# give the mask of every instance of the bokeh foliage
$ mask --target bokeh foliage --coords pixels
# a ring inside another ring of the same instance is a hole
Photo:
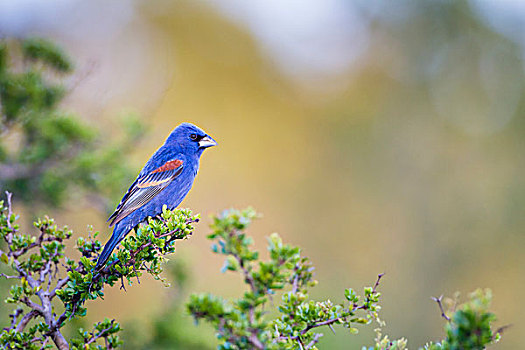
[[[130,179],[130,171],[124,156],[141,135],[143,129],[136,119],[128,118],[124,128],[127,133],[120,139],[106,138],[100,131],[84,122],[73,114],[65,112],[59,107],[68,89],[61,83],[61,79],[73,71],[73,62],[57,45],[42,39],[26,39],[21,41],[17,40],[0,40],[0,187],[15,192],[20,200],[32,205],[41,204],[58,206],[80,189],[94,202],[107,211],[111,203],[111,199],[115,198]]]

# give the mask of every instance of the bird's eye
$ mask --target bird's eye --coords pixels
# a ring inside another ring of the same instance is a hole
[[[190,137],[190,139],[195,141],[195,139],[196,141],[198,137],[197,134],[191,134]]]

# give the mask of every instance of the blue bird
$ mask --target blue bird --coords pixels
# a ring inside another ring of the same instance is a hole
[[[112,252],[132,229],[149,217],[153,217],[162,213],[162,208],[164,204],[169,209],[174,209],[181,203],[191,188],[198,171],[200,157],[205,149],[217,145],[216,141],[195,125],[184,123],[175,128],[168,137],[165,142],[153,155],[147,162],[120,202],[115,211],[108,220],[110,226],[115,225],[112,236],[106,244],[96,264],[97,271],[104,267]]]

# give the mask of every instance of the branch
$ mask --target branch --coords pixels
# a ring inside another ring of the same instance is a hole
[[[241,269],[245,278],[245,280],[249,285],[254,295],[257,295],[259,291],[256,286],[255,281],[249,270],[245,266],[244,261],[239,255],[234,253],[229,253],[235,257],[238,262]],[[253,324],[255,321],[255,306],[250,304],[249,313],[250,324]],[[265,347],[258,347],[258,343],[262,346],[259,341],[255,334],[251,334],[253,335],[249,338],[253,345],[259,349],[263,349]],[[256,342],[252,341],[252,337],[254,341]]]
[[[37,316],[42,316],[47,324],[50,328],[49,334],[45,334],[44,337],[51,337],[58,349],[63,350],[69,349],[69,345],[61,333],[54,325],[54,314],[49,293],[41,288],[45,280],[45,275],[50,272],[50,260],[41,268],[39,280],[34,279],[31,275],[31,271],[24,268],[18,257],[24,254],[30,249],[37,247],[41,247],[44,241],[61,240],[55,237],[44,238],[44,233],[42,230],[37,242],[31,244],[27,247],[13,251],[10,249],[13,242],[13,235],[17,232],[11,223],[12,211],[12,194],[6,191],[7,203],[7,217],[6,224],[10,232],[4,236],[9,248],[7,255],[12,261],[11,265],[18,274],[18,278],[25,278],[28,284],[33,290],[37,290],[36,295],[40,300],[40,304],[35,303],[30,299],[31,295],[26,295],[18,299],[19,302],[28,306],[31,310],[22,319],[17,326],[17,330],[23,330],[27,325],[31,319]],[[13,325],[16,320],[13,316]],[[16,318],[20,315],[15,313]]]
[[[310,343],[309,343],[305,346],[305,350],[308,349],[312,348],[313,346],[319,342],[319,337],[320,339],[323,335],[322,333],[318,333],[314,335],[314,337]]]
[[[40,274],[39,283],[41,285],[45,283],[45,279],[46,275],[50,273],[51,265],[52,260],[48,260],[43,268],[43,269],[40,270]],[[55,250],[55,255],[56,253],[56,248]]]
[[[12,252],[12,257],[17,258],[26,253],[30,250],[34,248],[40,247],[44,242],[49,242],[58,241],[60,240],[55,237],[44,237],[44,234],[41,234],[36,242],[31,244],[28,246],[18,250]]]
[[[253,345],[256,349],[261,349],[261,350],[265,349],[265,347],[263,343],[259,340],[256,334],[257,333],[252,333],[248,338],[249,340]]]
[[[30,308],[26,315],[21,308],[12,315],[12,323],[9,329],[23,332],[34,317],[42,317],[48,331],[30,329],[34,333],[39,331],[39,335],[31,335],[32,342],[47,345],[50,338],[59,350],[69,349],[69,345],[61,332],[61,328],[69,317],[83,315],[82,303],[81,296],[89,295],[97,298],[106,284],[112,285],[117,277],[130,278],[135,274],[138,278],[141,271],[148,271],[157,276],[161,270],[162,255],[171,254],[175,249],[174,241],[188,237],[192,232],[192,224],[200,220],[188,212],[168,213],[167,219],[162,219],[162,227],[158,230],[158,223],[147,227],[146,235],[142,235],[132,248],[125,251],[129,258],[122,262],[116,258],[92,278],[94,263],[86,263],[85,259],[96,258],[101,244],[91,237],[78,248],[83,258],[80,262],[64,260],[63,251],[66,245],[62,242],[72,237],[70,232],[56,227],[52,219],[38,220],[37,227],[41,230],[35,239],[30,235],[20,233],[13,221],[11,194],[6,192],[7,199],[5,208],[1,208],[3,217],[4,233],[2,237],[8,244],[6,255],[14,272],[10,274],[0,273],[0,277],[23,280],[18,283],[20,289],[15,289],[12,293],[14,301]],[[114,320],[109,324],[99,324],[86,341],[88,345],[94,343],[97,339],[106,338],[106,344],[112,343],[110,336],[119,330]],[[61,296],[61,301],[65,309],[58,317],[51,302],[57,295]],[[58,273],[63,267],[69,273],[61,279]],[[102,281],[95,284],[95,291],[92,293],[91,286],[102,277]],[[153,244],[162,238],[162,247]],[[73,292],[65,287],[72,283]],[[32,253],[31,259],[21,260]],[[149,239],[151,233],[156,239]],[[144,264],[148,262],[152,263],[149,267]],[[47,242],[57,246],[51,247]]]
[[[381,278],[386,274],[384,273],[380,273],[378,276],[373,288],[372,294],[376,293],[377,289],[378,285],[379,286]]]
[[[43,315],[44,311],[41,305],[39,305],[30,300],[28,297],[25,297],[20,299],[20,301],[26,305],[33,310]]]
[[[334,318],[327,320],[307,325],[298,335],[294,336],[280,336],[276,339],[277,341],[286,340],[298,340],[309,331],[315,328],[332,325],[332,324],[336,323],[341,320],[341,317],[337,317],[339,318]]]
[[[358,310],[366,310],[370,307],[367,305],[368,299],[367,302],[362,305],[353,305],[352,309],[347,310],[349,315],[344,315],[346,316],[332,318],[324,321],[315,322],[307,325],[298,335],[294,336],[281,336],[277,337],[275,341],[295,340],[300,342],[300,346],[305,349],[309,349],[319,341],[319,338],[324,335],[321,333],[317,333],[312,341],[305,346],[301,341],[301,337],[311,330],[319,327],[328,326],[334,332],[332,325],[336,323],[346,319],[352,313]],[[372,294],[375,294],[380,283],[381,278],[384,276],[384,273],[379,274],[372,290]],[[292,291],[296,287],[296,283],[294,278],[293,287]]]
[[[91,334],[91,338],[85,343],[86,348],[89,348],[86,346],[94,342],[102,337],[105,337],[109,334],[105,334],[107,333],[111,330],[115,322],[115,320],[112,320],[109,327],[102,330],[98,333],[96,334],[95,335],[93,331]]]
[[[69,280],[69,277],[66,277],[58,281],[55,287],[49,295],[49,297],[51,300],[56,296],[56,292],[61,289],[66,285]]]
[[[497,335],[501,335],[502,334],[509,328],[513,326],[512,324],[508,324],[501,327],[499,327],[494,333],[494,337],[493,335],[492,340],[495,340]]]
[[[441,312],[441,316],[448,322],[452,322],[451,321],[450,317],[447,316],[445,312],[442,304],[442,300],[443,296],[442,295],[438,298],[436,297],[432,297],[431,299],[437,302],[438,305]]]
[[[11,323],[11,327],[9,328],[4,328],[4,330],[8,330],[14,328],[16,324],[17,320],[17,319],[23,312],[24,311],[20,308],[17,308],[13,313],[8,316],[12,319]]]
[[[8,275],[4,273],[0,273],[0,277],[3,277],[7,279],[20,279],[23,277],[18,276]],[[4,253],[1,250],[0,249],[0,255]]]
[[[32,310],[26,314],[17,325],[16,330],[18,332],[23,332],[24,329],[31,320],[32,319],[40,314],[39,312],[35,310]]]
[[[136,256],[147,248],[154,245],[151,241],[143,244],[134,250],[130,250],[130,259],[128,259],[123,267],[129,268],[135,266]],[[110,263],[109,263],[94,276],[93,281],[97,280],[101,277],[105,277],[110,276],[115,274],[115,271],[111,270],[118,261],[116,260]],[[165,242],[170,243],[177,239],[183,239],[181,238],[177,238],[176,235],[180,231],[177,229],[159,235],[155,235],[155,238],[163,238],[173,236]],[[199,221],[199,219],[190,219],[186,221],[186,224],[190,224],[195,223]],[[136,272],[136,269],[133,271]],[[166,253],[165,255],[170,253]],[[141,267],[139,270],[143,268]]]
[[[49,337],[46,337],[42,343],[42,346],[40,350],[42,350],[46,349],[46,345],[49,340]]]

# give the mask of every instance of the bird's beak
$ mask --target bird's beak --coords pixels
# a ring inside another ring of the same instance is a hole
[[[214,139],[207,135],[208,136],[203,137],[199,142],[199,148],[205,148],[212,147],[217,145],[217,143]]]

